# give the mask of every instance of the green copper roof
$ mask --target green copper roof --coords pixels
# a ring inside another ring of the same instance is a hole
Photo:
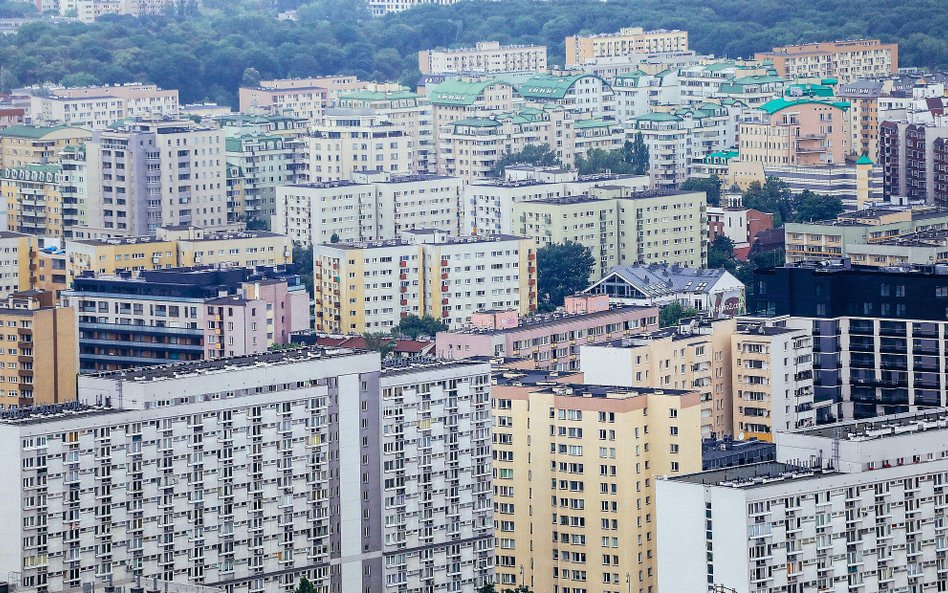
[[[704,160],[707,161],[710,159],[729,160],[739,157],[739,152],[736,150],[727,150],[725,151],[718,151],[710,153],[706,156]]]
[[[643,76],[647,76],[647,73],[639,69],[637,69],[630,72],[621,74],[615,77],[621,79],[635,79],[639,78]]]
[[[518,91],[524,98],[535,99],[545,99],[556,100],[564,98],[569,89],[580,79],[588,77],[598,78],[598,76],[592,74],[585,73],[576,75],[560,76],[546,74],[539,74],[532,77],[522,84],[516,87]]]
[[[834,89],[830,86],[819,84],[798,83],[796,84],[789,85],[784,93],[790,96],[795,96],[792,94],[795,90],[804,96],[821,97],[834,97]]]
[[[846,102],[833,102],[810,99],[799,99],[795,100],[783,98],[780,98],[769,101],[758,108],[770,114],[773,114],[786,108],[806,104],[815,104],[832,106],[844,111],[849,110],[850,104]]]
[[[471,117],[458,120],[453,123],[453,125],[458,126],[485,127],[496,127],[501,126],[501,123],[493,119],[476,117]]]
[[[856,160],[856,165],[873,165],[874,163],[868,156],[864,154],[860,158]]]
[[[394,100],[417,99],[419,95],[406,89],[406,90],[383,92],[385,91],[375,91],[363,90],[344,95],[338,97],[338,101],[377,101]]]
[[[633,118],[638,121],[656,121],[654,122],[682,121],[682,118],[674,114],[661,112],[654,112]]]
[[[704,69],[708,71],[714,72],[727,69],[734,68],[742,68],[734,62],[726,62],[719,62],[705,65]]]
[[[508,84],[495,80],[476,81],[472,82],[452,79],[443,82],[431,89],[428,95],[432,104],[445,105],[472,105],[482,93],[490,86],[496,84]]]
[[[576,121],[574,125],[574,129],[582,129],[605,128],[612,127],[617,125],[617,122],[600,118],[595,118],[593,119],[588,119]]]
[[[9,137],[33,138],[38,139],[50,134],[61,130],[70,129],[70,126],[36,126],[22,125],[18,124],[7,127],[0,131],[0,135]]]

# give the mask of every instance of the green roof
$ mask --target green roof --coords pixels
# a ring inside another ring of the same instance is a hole
[[[56,126],[34,126],[18,124],[9,126],[0,131],[0,135],[8,137],[34,138],[38,139],[54,132],[72,128],[64,125]]]
[[[819,84],[799,83],[790,85],[789,85],[784,93],[792,96],[792,89],[798,89],[804,96],[823,97],[834,97],[834,89],[830,86]]]
[[[615,121],[598,118],[594,118],[592,119],[588,119],[576,121],[574,125],[574,129],[581,129],[604,128],[612,127],[618,125]]]
[[[736,68],[740,69],[743,68],[739,66],[734,62],[730,62],[726,61],[724,62],[720,62],[704,65],[704,69],[713,72],[732,68]]]
[[[497,127],[502,124],[494,119],[479,117],[472,117],[470,118],[464,118],[453,122],[453,125],[458,126],[485,127]]]
[[[845,111],[849,110],[850,104],[846,102],[833,102],[810,99],[799,99],[795,100],[783,98],[777,98],[766,103],[758,108],[770,114],[773,114],[786,108],[806,104],[815,104],[832,106]]]
[[[725,151],[718,151],[710,153],[706,155],[705,160],[712,159],[731,160],[731,159],[739,157],[739,151],[735,150],[727,150]]]
[[[682,118],[674,114],[662,112],[655,112],[636,117],[633,119],[640,121],[654,121],[658,122],[667,121],[682,121]]]
[[[488,87],[495,84],[507,84],[496,80],[470,81],[464,81],[453,79],[442,82],[433,88],[428,94],[431,104],[448,105],[472,105],[484,91]]]
[[[648,76],[648,74],[643,71],[639,69],[637,69],[630,72],[621,74],[615,78],[624,79],[626,78],[635,79],[639,78],[643,76]]]
[[[858,165],[873,165],[874,163],[868,156],[864,154],[860,158],[856,160],[855,164]]]
[[[535,99],[545,99],[556,100],[564,98],[569,89],[579,80],[583,78],[590,77],[599,78],[596,75],[587,73],[573,75],[561,76],[546,74],[539,74],[532,77],[522,84],[516,87],[518,91],[524,98]]]
[[[407,90],[393,91],[377,91],[363,90],[339,96],[337,100],[342,101],[348,100],[355,101],[375,101],[394,100],[415,99],[420,96],[416,93]]]

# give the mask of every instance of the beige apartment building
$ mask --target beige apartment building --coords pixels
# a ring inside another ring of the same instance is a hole
[[[560,162],[567,167],[572,167],[575,162],[576,150],[576,134],[572,118],[563,107],[551,106],[543,109],[525,108],[513,112],[489,114],[485,116],[460,119],[447,126],[441,131],[438,157],[439,171],[446,175],[459,177],[468,182],[483,180],[492,176],[495,163],[507,153],[517,153],[529,145],[546,145],[551,147]]]
[[[580,359],[585,381],[592,383],[661,389],[687,389],[701,393],[701,438],[720,438],[726,435],[772,441],[774,432],[790,430],[815,424],[818,404],[814,402],[812,362],[812,337],[809,331],[782,327],[784,321],[727,318],[710,320],[687,320],[676,326],[606,344],[584,346]]]
[[[778,165],[814,165],[843,164],[852,151],[848,112],[850,105],[844,102],[832,102],[809,99],[790,99],[778,98],[747,114],[739,124],[739,152],[742,163],[761,163],[764,167]]]
[[[77,395],[78,351],[76,312],[74,308],[57,306],[54,293],[42,291],[26,291],[12,293],[0,302],[0,325],[6,346],[0,352],[0,408],[39,406],[74,401]]]
[[[484,41],[476,43],[475,47],[425,50],[419,51],[419,68],[422,74],[458,73],[476,73],[483,74],[513,72],[538,72],[545,71],[547,67],[547,47],[538,45],[502,45],[496,41]]]
[[[618,33],[608,33],[586,36],[569,36],[565,38],[566,67],[579,66],[600,58],[612,58],[657,53],[688,52],[688,32],[679,30],[658,30],[646,31],[640,27],[621,28]]]
[[[55,110],[55,120],[66,122],[69,117],[84,119],[94,121],[95,117],[88,114],[82,114],[82,110],[88,106],[85,100],[101,97],[109,97],[120,99],[123,103],[124,117],[132,118],[139,117],[161,117],[166,116],[177,117],[179,109],[179,93],[177,89],[164,90],[153,84],[129,83],[125,84],[85,87],[61,88],[54,90],[54,95],[60,100],[49,106],[50,114]],[[45,107],[45,102],[39,101],[40,105]],[[77,102],[71,104],[70,99]]]
[[[664,263],[696,268],[703,267],[706,261],[707,243],[706,200],[703,192],[637,192],[633,188],[607,187],[591,188],[588,194],[535,201],[516,202],[512,204],[512,221],[514,233],[534,238],[540,246],[568,241],[576,242],[588,247],[595,260],[590,280],[597,280],[610,269],[619,265],[642,263]]]
[[[536,592],[590,591],[616,593],[657,591],[656,559],[655,482],[659,477],[691,473],[701,469],[700,394],[692,390],[609,387],[581,380],[581,375],[511,370],[498,373],[493,391],[493,488],[497,581],[500,587],[512,588],[523,585]]]
[[[275,113],[284,113],[288,111],[299,117],[313,120],[319,117],[327,107],[336,107],[340,96],[366,89],[384,92],[389,91],[399,91],[402,87],[396,83],[368,83],[350,75],[335,76],[263,80],[258,87],[240,87],[238,94],[240,112],[245,113],[268,111]]]
[[[834,78],[844,84],[860,78],[884,78],[898,73],[898,44],[886,44],[877,39],[826,42],[776,47],[772,51],[755,53],[755,59],[759,61],[770,61],[778,75],[786,79],[809,78]]]
[[[57,162],[64,148],[79,146],[92,138],[92,132],[88,130],[69,126],[48,126],[12,125],[0,130],[0,163],[5,168],[22,166],[30,164],[45,164]]]
[[[0,230],[0,298],[4,298],[14,292],[23,292],[34,288],[35,274],[33,267],[37,245],[37,237],[33,235],[5,230]]]
[[[405,231],[400,238],[386,241],[340,243],[314,246],[315,331],[340,334],[375,332],[389,332],[407,315],[430,315],[453,327],[465,326],[474,312],[493,309],[514,309],[524,316],[536,309],[535,245],[531,239],[507,235],[455,237],[440,231]]]
[[[303,138],[305,151],[303,175],[308,181],[320,183],[352,179],[354,173],[378,172],[393,175],[405,175],[411,173],[415,162],[414,149],[414,139],[384,116],[369,109],[334,108],[328,110],[312,127],[311,133]]]
[[[337,107],[365,110],[369,110],[383,120],[390,122],[412,141],[414,158],[412,173],[421,173],[432,172],[436,148],[433,143],[433,131],[432,108],[427,99],[418,94],[405,89],[382,91],[367,89],[338,96]]]
[[[103,129],[116,122],[126,117],[125,100],[105,93],[76,97],[66,97],[58,95],[55,90],[53,94],[42,96],[35,95],[31,97],[30,110],[31,120],[37,124],[48,125],[62,125],[92,129]]]

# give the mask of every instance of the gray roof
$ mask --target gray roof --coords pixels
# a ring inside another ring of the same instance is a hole
[[[618,277],[644,294],[650,297],[655,297],[685,292],[711,292],[712,288],[723,278],[731,275],[724,269],[708,269],[690,268],[674,265],[649,264],[645,265],[617,266],[604,275],[603,279],[593,284],[587,292],[593,287],[613,276]]]

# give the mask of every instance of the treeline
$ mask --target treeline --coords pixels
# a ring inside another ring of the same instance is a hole
[[[788,43],[871,36],[901,43],[900,64],[934,68],[948,66],[948,0],[876,0],[870,3],[841,0],[622,0],[603,2],[588,0],[504,0],[497,2],[470,0],[450,6],[430,5],[378,19],[370,18],[361,0],[275,0],[203,0],[200,15],[173,14],[137,19],[112,15],[90,25],[33,23],[0,40],[0,88],[7,90],[18,85],[49,82],[74,84],[117,83],[141,80],[180,90],[183,102],[208,100],[236,104],[236,89],[246,67],[256,68],[264,78],[347,73],[369,80],[397,80],[413,86],[418,76],[416,51],[431,47],[468,45],[479,40],[548,45],[552,64],[562,64],[564,36],[572,34],[614,31],[623,26],[688,29],[693,50],[736,58]],[[280,21],[274,18],[277,11],[297,9],[299,21]]]

